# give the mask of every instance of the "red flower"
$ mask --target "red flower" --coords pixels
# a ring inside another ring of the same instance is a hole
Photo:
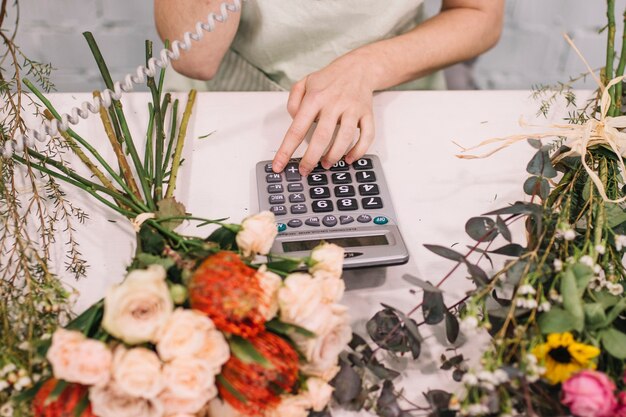
[[[33,408],[33,413],[35,417],[75,417],[74,410],[82,399],[88,395],[87,387],[77,384],[68,384],[56,400],[50,402],[48,398],[56,386],[59,381],[52,378],[45,382],[34,398],[32,406]],[[91,410],[91,405],[88,405],[79,417],[96,417]]]
[[[264,365],[257,363],[246,363],[238,359],[235,355],[231,355],[230,359],[222,368],[221,377],[217,385],[221,397],[232,406],[238,410],[248,415],[258,415],[279,403],[281,394],[291,392],[297,379],[298,367],[298,355],[291,345],[277,335],[267,332],[262,332],[257,336],[248,340],[254,347],[269,363]]]
[[[260,310],[263,303],[263,293],[258,280],[255,275],[257,271],[248,266],[233,252],[223,251],[209,257],[197,268],[192,277],[189,287],[190,300],[192,308],[203,312],[211,318],[219,330],[246,338],[252,337],[264,330],[265,320]]]

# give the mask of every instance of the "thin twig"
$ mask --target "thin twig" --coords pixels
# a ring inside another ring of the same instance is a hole
[[[165,197],[168,198],[172,197],[176,186],[176,182],[181,160],[183,147],[187,130],[188,124],[192,111],[196,96],[196,90],[191,90],[188,95],[188,99],[182,119],[172,163],[171,173],[169,178],[167,191]]]

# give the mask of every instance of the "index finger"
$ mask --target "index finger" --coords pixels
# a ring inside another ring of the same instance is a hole
[[[319,110],[310,104],[304,103],[294,118],[273,160],[272,167],[273,171],[277,173],[282,171],[297,148],[303,140],[310,127],[317,116]]]

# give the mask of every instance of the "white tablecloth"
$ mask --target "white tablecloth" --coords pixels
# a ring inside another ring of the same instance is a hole
[[[421,300],[421,291],[410,292],[411,286],[400,278],[405,272],[436,283],[454,265],[424,249],[423,244],[428,243],[452,246],[462,251],[472,241],[465,235],[464,226],[466,219],[524,198],[522,184],[526,177],[525,167],[534,150],[524,143],[513,146],[486,160],[461,160],[454,156],[458,149],[453,140],[467,146],[493,136],[504,136],[525,131],[517,124],[520,116],[542,124],[562,120],[563,108],[549,120],[534,118],[539,104],[529,99],[527,91],[479,92],[388,92],[377,94],[375,100],[376,140],[370,152],[378,155],[382,161],[400,226],[411,257],[408,264],[370,272],[375,275],[385,274],[383,286],[351,291],[345,294],[344,303],[350,306],[354,328],[363,334],[365,323],[380,307],[382,301],[407,311]],[[291,120],[285,109],[287,95],[283,93],[200,93],[190,122],[184,154],[185,161],[179,178],[177,196],[192,214],[209,218],[229,217],[236,222],[257,210],[254,170],[255,163],[273,157]],[[134,235],[128,221],[86,198],[82,193],[66,187],[70,196],[90,213],[90,219],[77,229],[80,245],[89,263],[88,278],[76,282],[59,266],[56,271],[82,293],[75,309],[80,311],[103,296],[105,290],[110,284],[120,281],[134,250]],[[427,339],[420,359],[414,362],[405,359],[396,361],[396,366],[404,370],[402,378],[408,398],[424,404],[421,393],[430,388],[451,387],[450,373],[438,372],[440,349],[437,340],[445,340],[440,331]],[[146,137],[148,93],[133,93],[124,98],[125,111],[136,142]],[[113,157],[98,117],[92,116],[74,129],[97,146],[110,161]],[[462,270],[444,285],[447,300],[453,301],[472,286]],[[85,94],[53,94],[49,96],[59,111],[66,111],[91,95]],[[523,243],[523,234],[519,228],[514,240]],[[185,230],[189,233],[202,233],[192,225]],[[197,138],[214,131],[212,135],[204,139]],[[63,254],[59,253],[58,261],[61,266]],[[179,96],[184,104],[186,95]],[[302,145],[296,155],[302,155]],[[472,348],[476,356],[480,349]]]

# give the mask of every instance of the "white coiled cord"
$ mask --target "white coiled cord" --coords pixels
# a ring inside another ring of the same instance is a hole
[[[181,49],[185,51],[190,49],[193,41],[200,41],[204,36],[205,32],[213,32],[216,22],[223,23],[228,19],[229,13],[235,13],[241,10],[241,0],[232,0],[231,4],[224,1],[220,6],[220,14],[210,13],[207,17],[206,22],[198,21],[195,27],[195,32],[185,32],[182,41],[178,40],[173,41],[170,49],[163,48],[159,55],[159,59],[153,57],[149,59],[147,66],[139,66],[134,74],[126,74],[123,83],[114,82],[114,92],[107,88],[101,92],[99,97],[94,97],[92,101],[84,101],[80,107],[71,108],[70,114],[62,114],[60,119],[45,120],[39,130],[28,129],[24,135],[17,133],[14,140],[5,142],[4,147],[0,148],[0,152],[4,158],[11,158],[15,152],[22,152],[25,146],[30,147],[34,146],[36,140],[43,143],[49,135],[57,135],[59,131],[64,132],[68,129],[70,124],[75,125],[82,119],[88,118],[91,113],[99,113],[101,107],[109,108],[114,100],[119,100],[124,92],[128,92],[134,90],[134,84],[140,84],[145,82],[147,77],[155,77],[158,68],[166,68],[172,60],[179,59]]]

